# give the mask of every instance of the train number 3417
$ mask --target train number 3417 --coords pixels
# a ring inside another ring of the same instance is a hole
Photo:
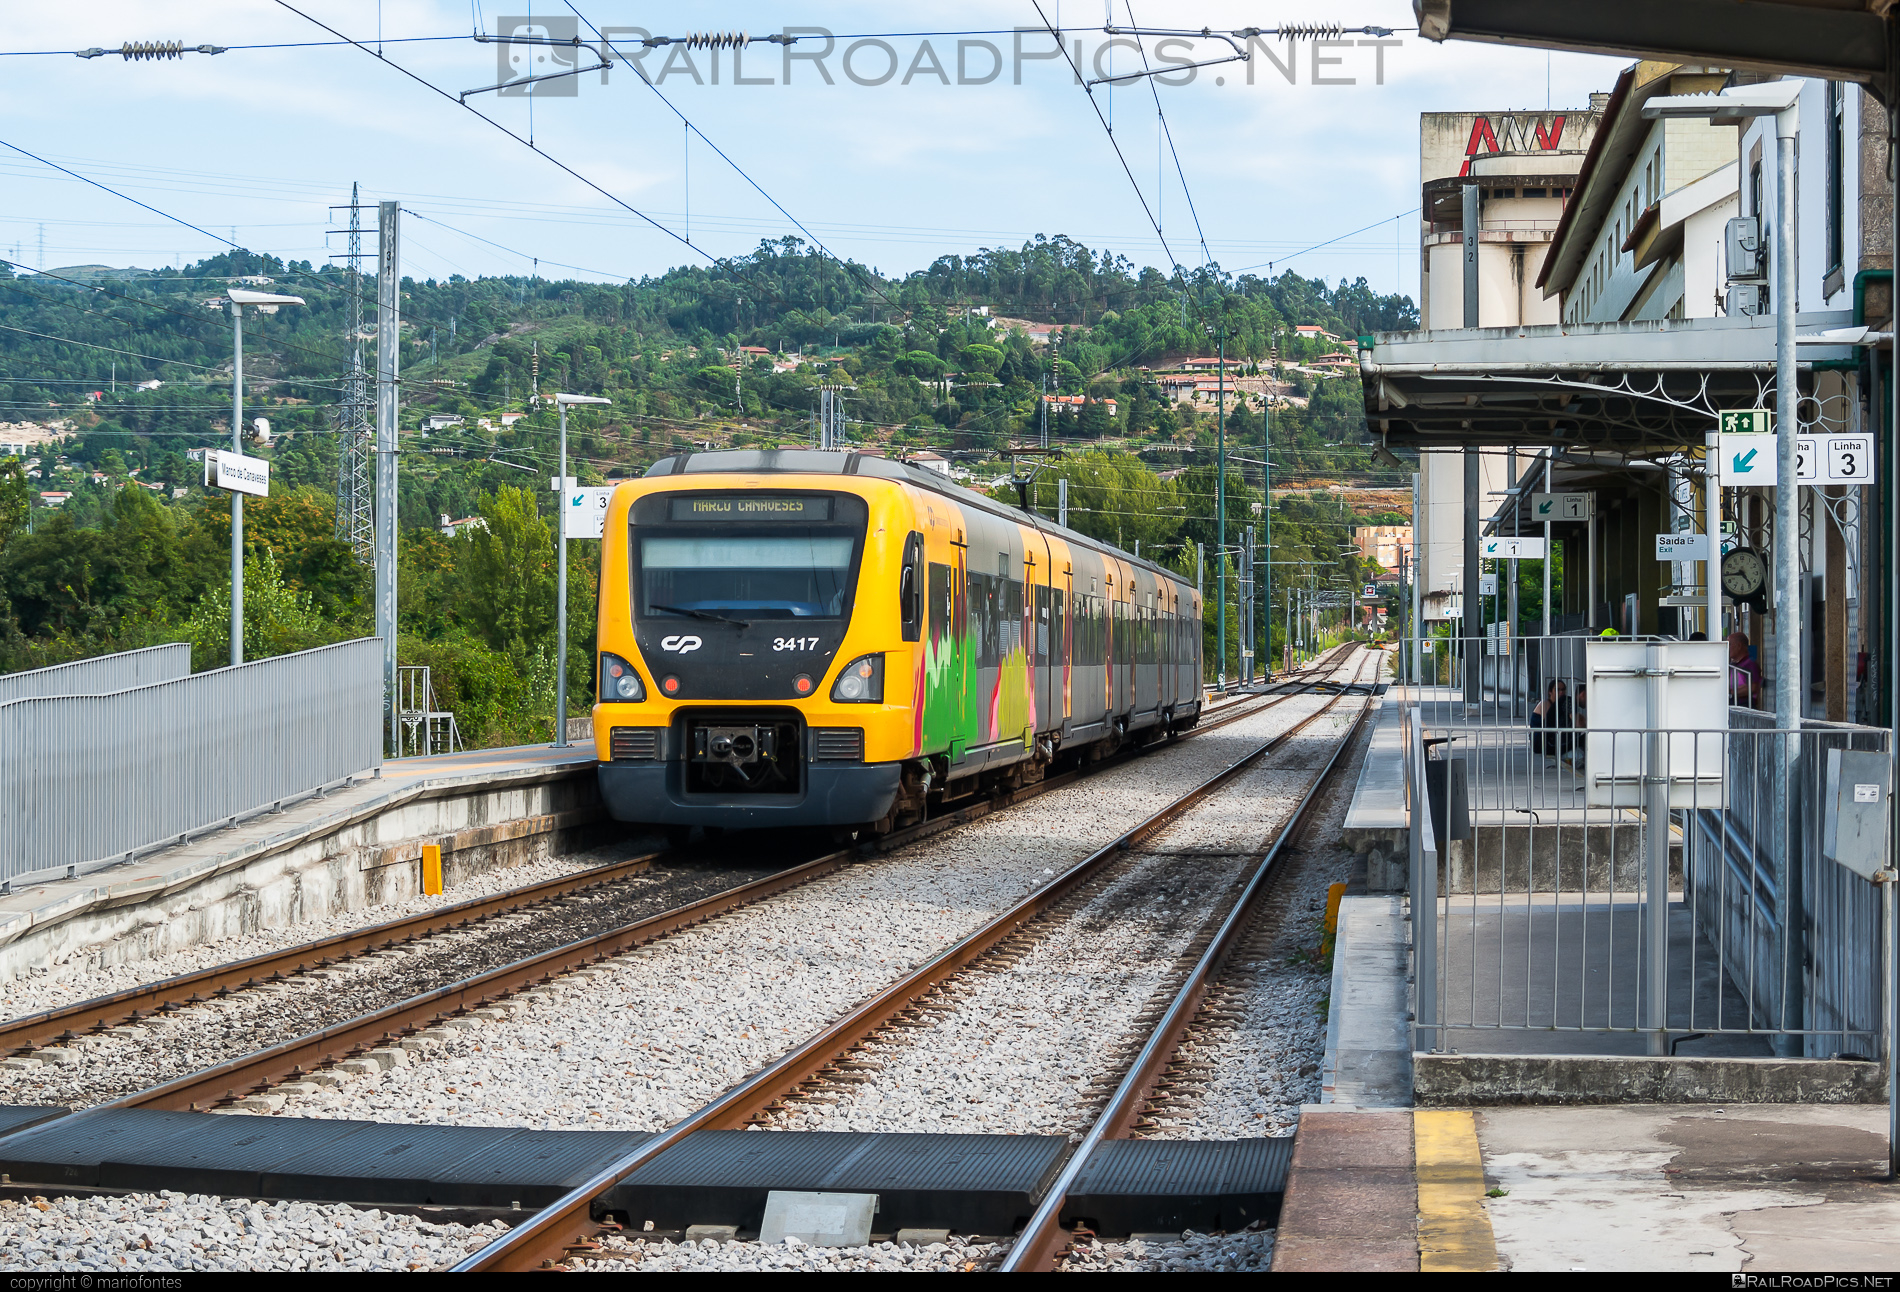
[[[820,639],[813,637],[781,637],[773,639],[773,649],[779,652],[817,650],[821,644]]]

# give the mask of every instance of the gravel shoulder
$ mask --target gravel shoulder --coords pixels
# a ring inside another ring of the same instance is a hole
[[[166,1192],[28,1202],[0,1201],[0,1270],[140,1274],[182,1271],[324,1272],[429,1270],[444,1267],[506,1232],[500,1222],[476,1226],[430,1223],[409,1215],[346,1206],[257,1201]]]

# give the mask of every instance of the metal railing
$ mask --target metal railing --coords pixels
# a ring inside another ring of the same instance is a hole
[[[381,642],[359,640],[98,695],[38,696],[0,704],[0,882],[81,872],[133,858],[141,851],[188,841],[195,834],[304,798],[382,765]]]
[[[1893,866],[1886,834],[1888,730],[1810,720],[1799,732],[1775,730],[1770,714],[1716,705],[1716,725],[1649,726],[1641,704],[1585,713],[1559,706],[1550,726],[1511,702],[1511,687],[1484,686],[1476,704],[1446,689],[1413,686],[1400,693],[1408,798],[1418,1046],[1429,1050],[1876,1057],[1884,1048],[1884,895],[1869,877]],[[1546,642],[1545,661],[1570,660],[1572,638]],[[1587,680],[1579,666],[1566,690]]]
[[[147,685],[190,675],[191,644],[171,643],[0,676],[0,703],[50,695],[95,695]]]
[[[453,711],[438,709],[433,692],[431,666],[400,666],[398,670],[398,712],[403,742],[398,757],[425,756],[461,752],[463,747]]]

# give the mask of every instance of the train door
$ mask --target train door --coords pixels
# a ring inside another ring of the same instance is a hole
[[[1159,670],[1155,636],[1157,625],[1154,591],[1140,587],[1149,581],[1144,575],[1137,579],[1135,611],[1137,615],[1136,711],[1144,713],[1154,712],[1159,706]]]
[[[1052,595],[1056,617],[1053,640],[1059,653],[1059,667],[1051,672],[1056,675],[1060,694],[1060,707],[1055,716],[1057,724],[1065,730],[1073,715],[1073,675],[1075,642],[1074,617],[1075,600],[1073,562],[1065,561],[1061,582]]]
[[[1039,575],[1034,588],[1032,616],[1036,667],[1034,713],[1036,727],[1039,732],[1059,729],[1062,720],[1059,672],[1056,666],[1059,646],[1059,627],[1055,593],[1057,582],[1053,558],[1046,541],[1039,535],[1032,539],[1039,564],[1034,573]]]
[[[1130,620],[1130,586],[1125,578],[1123,584],[1111,588],[1111,641],[1112,662],[1110,670],[1112,677],[1111,713],[1124,714],[1132,710],[1134,699],[1134,637]]]
[[[962,762],[967,745],[977,742],[974,689],[976,682],[976,648],[967,556],[968,545],[964,531],[959,527],[951,551],[951,566],[948,579],[951,604],[951,621],[956,642],[953,671],[956,696],[954,737],[951,748],[951,762]]]

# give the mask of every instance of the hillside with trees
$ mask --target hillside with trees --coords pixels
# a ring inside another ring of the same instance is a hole
[[[520,278],[402,280],[401,596],[404,662],[433,664],[440,702],[457,710],[463,730],[485,743],[535,738],[549,729],[553,692],[555,415],[541,397],[560,389],[609,396],[613,406],[570,414],[570,472],[587,484],[637,475],[659,457],[689,448],[810,444],[819,386],[839,387],[851,446],[898,456],[933,450],[981,485],[1033,468],[1007,451],[1039,439],[1045,390],[1070,400],[1049,406],[1048,435],[1061,454],[1037,465],[1032,502],[1052,514],[1056,477],[1071,478],[1071,524],[1192,573],[1194,544],[1206,544],[1211,593],[1216,400],[1166,393],[1156,375],[1225,349],[1227,393],[1230,543],[1261,500],[1260,445],[1271,418],[1276,560],[1333,559],[1356,514],[1328,485],[1374,483],[1354,365],[1318,368],[1308,362],[1343,348],[1298,326],[1344,338],[1417,324],[1413,304],[1354,283],[1187,272],[1170,279],[1056,236],[974,256],[949,256],[898,280],[818,254],[794,238],[764,243],[750,256],[619,285]],[[191,639],[197,667],[213,667],[226,653],[229,520],[223,494],[206,495],[191,449],[229,445],[231,334],[217,299],[236,277],[262,277],[309,303],[246,321],[246,420],[269,418],[274,496],[247,508],[247,654],[270,654],[368,632],[369,573],[335,537],[336,431],[349,293],[374,288],[339,269],[234,252],[176,271],[81,269],[17,274],[0,264],[0,440],[31,439],[25,461],[0,462],[0,669],[12,670],[163,640]],[[581,707],[590,699],[594,547],[570,545],[570,694]],[[441,518],[484,522],[440,533]]]

